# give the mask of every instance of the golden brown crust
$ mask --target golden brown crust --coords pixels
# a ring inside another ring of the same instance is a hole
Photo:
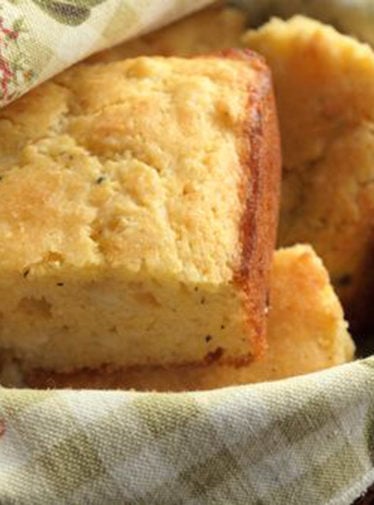
[[[249,85],[247,111],[240,134],[242,149],[241,157],[243,169],[243,179],[242,194],[244,210],[241,225],[242,254],[240,267],[235,273],[235,280],[243,289],[247,296],[247,312],[251,327],[256,328],[258,336],[255,354],[261,354],[266,348],[265,328],[266,324],[266,308],[269,303],[269,276],[276,239],[280,193],[281,169],[281,151],[275,101],[270,70],[261,56],[250,50],[231,49],[220,53],[225,57],[250,61],[252,66],[257,68],[262,78]],[[260,286],[263,288],[255,290],[252,286]],[[241,364],[246,365],[244,359]]]
[[[261,324],[266,324],[266,315],[263,310],[269,303],[269,276],[273,252],[275,247],[280,193],[281,169],[281,153],[275,103],[272,87],[270,72],[263,62],[257,57],[258,63],[263,65],[264,78],[258,87],[250,87],[248,110],[251,113],[244,125],[243,132],[243,137],[249,136],[251,146],[249,160],[247,153],[243,153],[243,165],[251,178],[246,199],[246,210],[242,222],[242,239],[243,247],[241,269],[236,274],[237,281],[242,284],[248,295],[248,315],[255,314],[262,318]],[[258,350],[262,351],[266,344],[263,332],[259,331]],[[264,286],[265,289],[256,291],[249,289],[249,286]],[[251,324],[256,325],[252,317]]]

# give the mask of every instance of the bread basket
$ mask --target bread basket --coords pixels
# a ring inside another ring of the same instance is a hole
[[[5,505],[136,504],[158,505],[181,504],[282,504],[349,505],[374,482],[374,357],[369,357],[374,346],[366,334],[357,343],[359,360],[320,372],[278,381],[186,393],[154,393],[114,390],[93,390],[0,388],[0,503]],[[7,1],[0,6],[0,106],[5,106],[33,87],[70,65],[100,50],[161,26],[211,3],[207,0],[132,1],[128,0],[61,0],[57,1],[31,0]],[[327,4],[319,0],[286,2],[241,0],[235,3],[248,10],[250,22],[257,24],[274,14],[288,16],[301,11],[331,23],[370,43],[374,42],[374,11],[369,1],[332,0]]]

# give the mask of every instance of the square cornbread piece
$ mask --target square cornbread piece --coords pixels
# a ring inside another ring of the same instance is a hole
[[[26,366],[66,371],[84,367],[181,364],[209,362],[213,359],[241,364],[257,356],[264,346],[268,277],[275,237],[279,176],[279,145],[270,74],[261,58],[249,52],[230,52],[221,55],[191,59],[173,58],[142,58],[103,65],[79,66],[46,83],[0,113],[0,348],[7,354],[20,360]]]
[[[136,367],[125,370],[113,370],[106,368],[99,371],[84,371],[68,374],[60,374],[35,370],[23,376],[22,371],[9,364],[5,367],[2,379],[6,384],[11,385],[24,382],[31,387],[118,388],[144,390],[173,391],[208,389],[284,378],[316,371],[344,363],[353,359],[354,353],[354,344],[348,332],[341,305],[330,283],[328,274],[321,261],[310,246],[299,245],[276,251],[273,258],[270,293],[271,301],[268,326],[268,348],[265,354],[255,361],[243,367],[214,363],[210,366],[164,367]]]
[[[361,326],[369,317],[374,321],[371,302],[374,291],[374,54],[372,48],[338,32],[331,27],[301,16],[297,16],[287,21],[274,19],[259,29],[246,33],[243,43],[264,55],[273,72],[283,150],[283,173],[279,241],[279,245],[286,246],[299,242],[311,243],[323,260],[330,273],[334,285],[351,322]]]

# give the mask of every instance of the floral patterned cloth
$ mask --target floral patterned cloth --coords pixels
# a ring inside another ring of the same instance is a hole
[[[170,22],[175,19],[209,4],[213,0],[36,0],[1,0],[0,5],[0,108],[21,95],[31,88],[79,60],[95,52],[130,38],[140,33],[154,29]]]

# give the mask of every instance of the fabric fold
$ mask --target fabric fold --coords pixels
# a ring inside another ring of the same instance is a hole
[[[0,503],[21,505],[84,504],[167,504],[260,503],[264,505],[303,503],[348,505],[374,480],[374,357],[314,374],[280,381],[204,392],[167,394],[112,391],[62,391],[0,390],[1,439],[0,444]]]

